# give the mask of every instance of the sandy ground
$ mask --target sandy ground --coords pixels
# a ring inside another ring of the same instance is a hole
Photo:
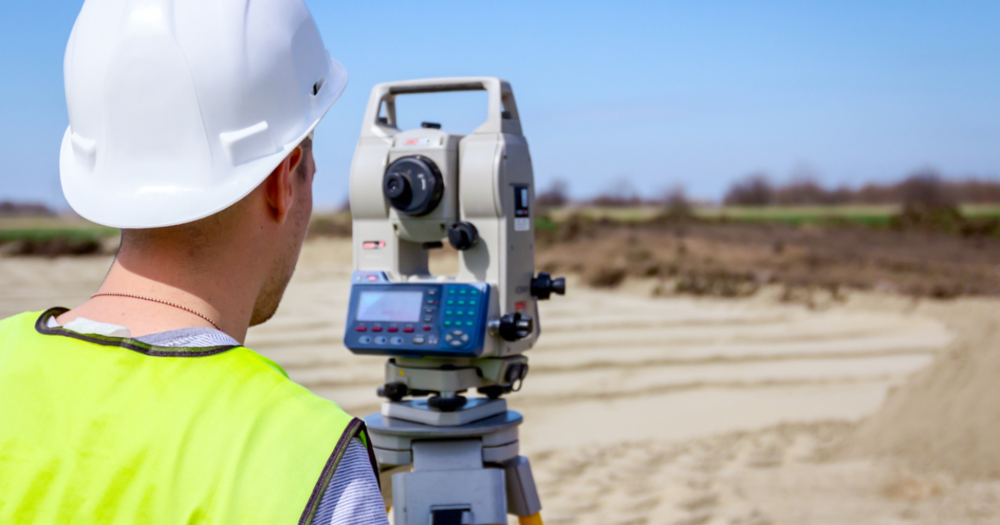
[[[914,473],[897,461],[837,454],[838,444],[861,421],[878,410],[889,392],[947,348],[954,335],[938,312],[950,307],[937,303],[930,309],[906,299],[854,294],[844,303],[816,309],[778,303],[772,290],[744,300],[651,298],[644,283],[628,283],[614,292],[587,289],[572,282],[568,295],[543,304],[541,314],[544,334],[539,345],[529,353],[532,369],[522,391],[509,397],[509,404],[527,418],[521,430],[522,452],[531,457],[547,523],[790,524],[1000,523],[1000,481],[958,479],[946,473]],[[353,356],[341,345],[350,270],[350,244],[344,240],[309,242],[277,317],[252,331],[246,344],[280,363],[294,379],[360,417],[379,408],[374,388],[382,381],[382,359]],[[97,257],[70,259],[0,259],[0,317],[56,305],[72,306],[87,298],[103,276],[110,259]]]

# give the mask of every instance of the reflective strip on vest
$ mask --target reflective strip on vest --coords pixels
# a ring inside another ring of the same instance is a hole
[[[309,524],[351,438],[358,436],[368,446],[373,468],[377,470],[363,423],[289,379],[276,363],[242,346],[199,348],[161,348],[130,339],[83,335],[60,328],[47,328],[47,319],[66,310],[55,308],[44,313],[25,313],[0,322],[0,523],[219,524],[228,523]]]

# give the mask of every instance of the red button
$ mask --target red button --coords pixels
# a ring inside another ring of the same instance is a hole
[[[374,326],[376,327],[372,327],[372,332],[380,332],[382,331],[382,327],[378,326]]]
[[[409,333],[415,332],[413,327],[406,327],[405,329],[404,327],[404,332]]]
[[[360,332],[364,332],[368,330],[367,329],[365,326],[357,326],[356,329],[356,331]]]
[[[396,327],[389,327],[388,330],[388,332],[392,332],[393,333],[398,332],[398,328]]]
[[[424,326],[423,329],[425,331],[431,331],[432,327],[430,326]]]

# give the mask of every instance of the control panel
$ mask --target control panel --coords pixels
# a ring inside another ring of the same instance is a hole
[[[425,282],[394,283],[388,280],[384,273],[359,271],[354,273],[344,339],[344,345],[355,353],[364,354],[410,356],[477,357],[481,354],[486,333],[491,287],[485,283]]]

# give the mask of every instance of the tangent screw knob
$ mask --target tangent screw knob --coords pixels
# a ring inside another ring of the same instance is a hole
[[[476,228],[473,224],[466,222],[458,222],[451,225],[448,230],[448,239],[451,246],[455,249],[461,251],[467,250],[475,246],[479,238],[478,232]]]
[[[540,272],[538,276],[532,279],[530,290],[532,295],[540,300],[546,300],[550,298],[551,294],[565,295],[566,286],[564,278],[557,278],[553,279],[549,273],[545,272]]]
[[[504,315],[500,320],[498,333],[502,339],[513,342],[529,336],[534,331],[534,324],[531,317],[517,312]]]

